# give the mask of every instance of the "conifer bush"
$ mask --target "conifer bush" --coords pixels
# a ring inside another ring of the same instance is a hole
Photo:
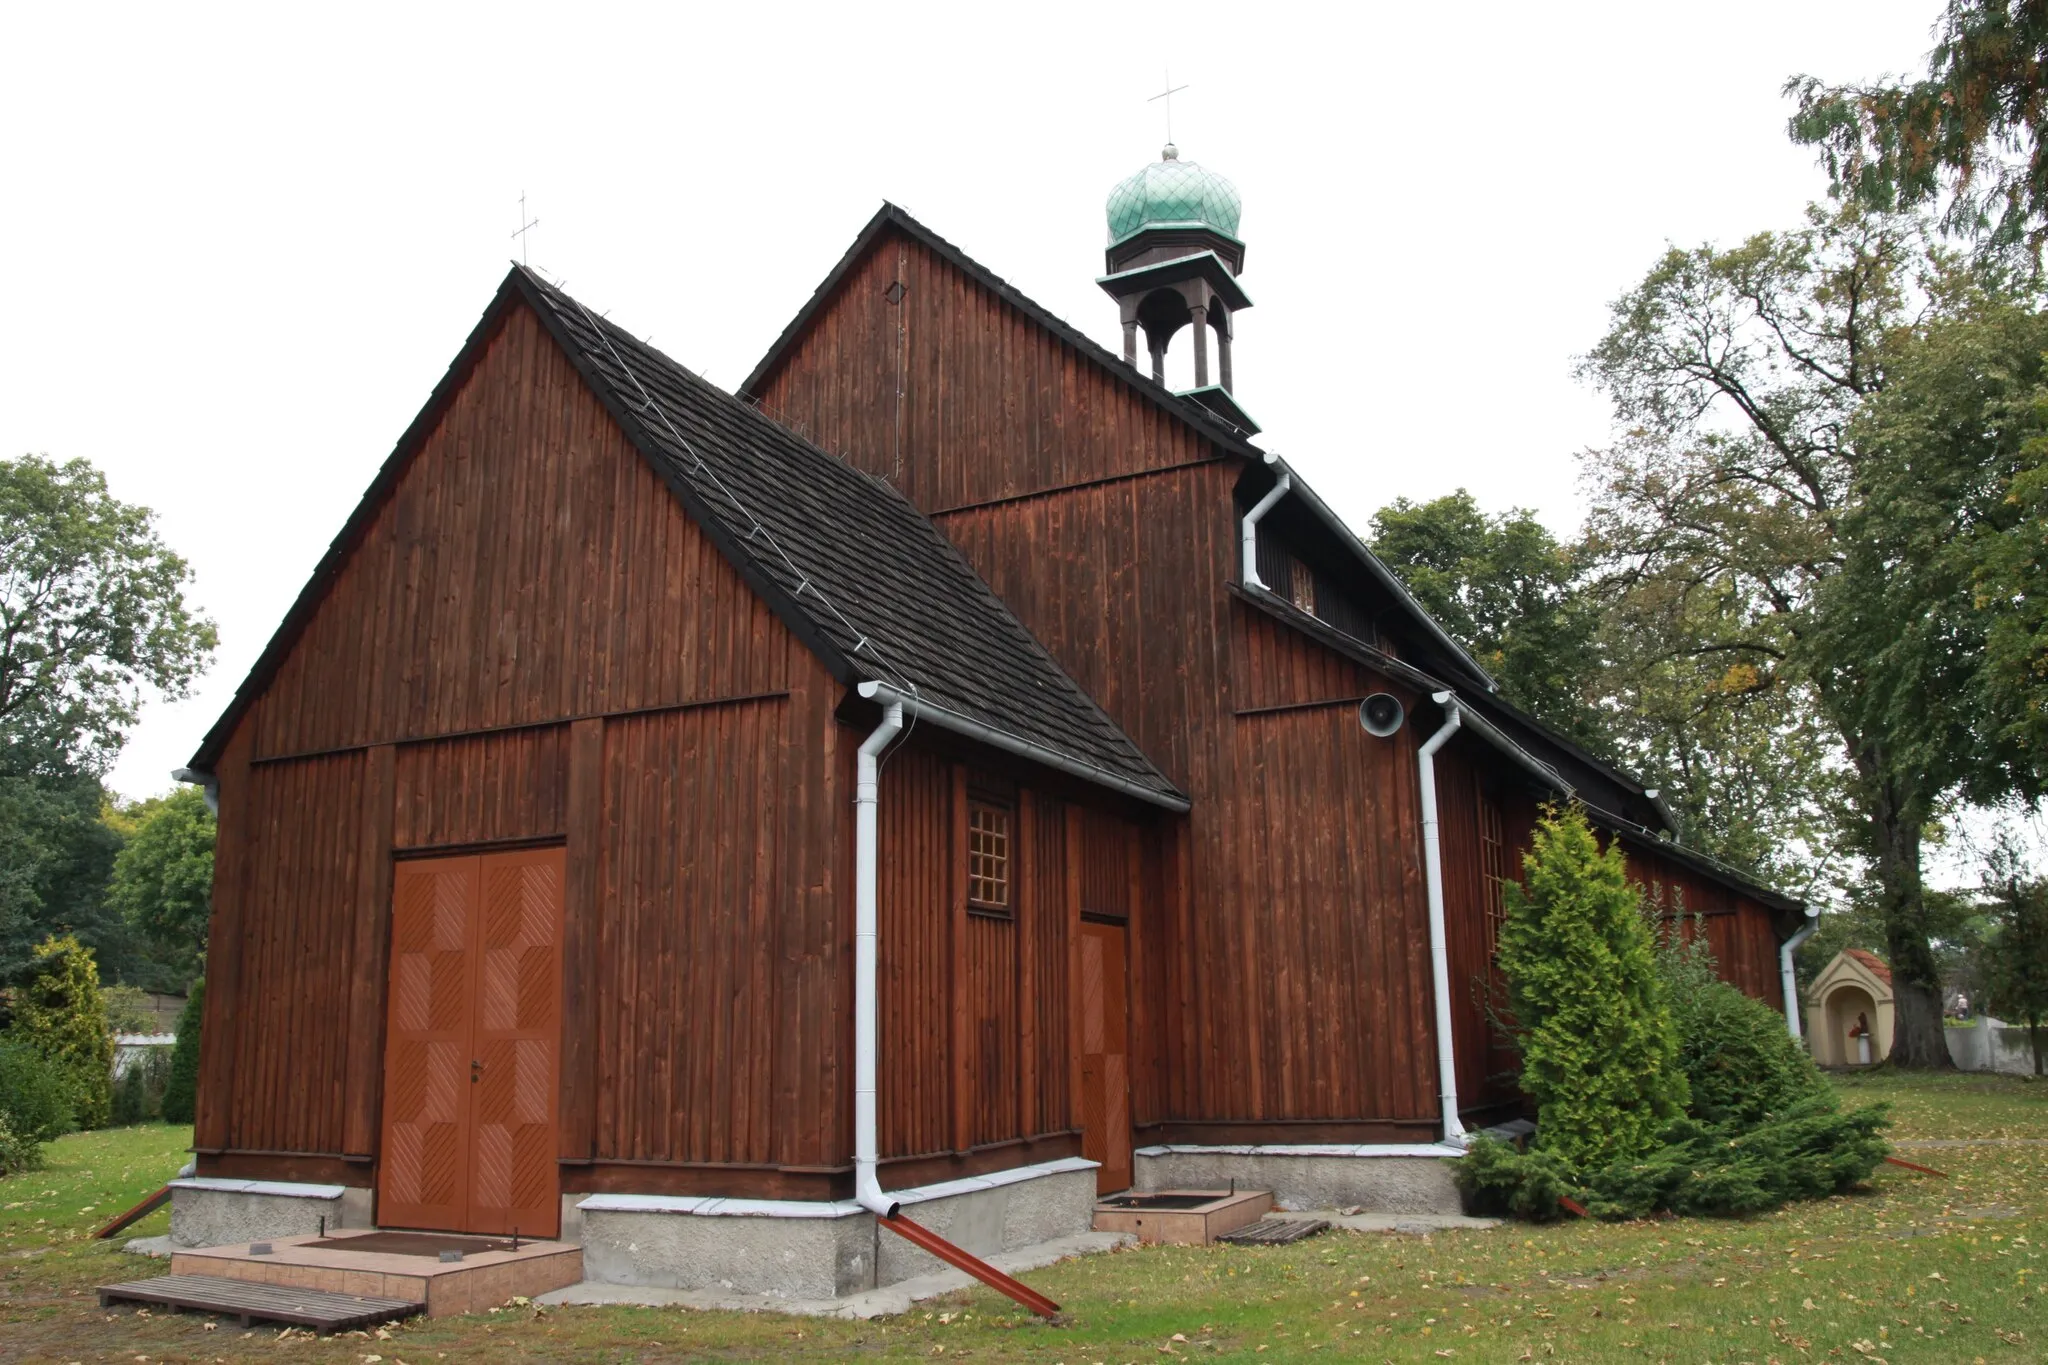
[[[1835,1096],[1776,1011],[1720,980],[1703,934],[1672,925],[1659,937],[1657,911],[1629,884],[1619,848],[1601,852],[1581,812],[1551,810],[1540,824],[1526,864],[1528,890],[1511,887],[1500,955],[1524,1054],[1523,1087],[1539,1104],[1535,1145],[1528,1150],[1481,1135],[1470,1144],[1456,1174],[1474,1211],[1543,1220],[1561,1217],[1568,1198],[1595,1217],[1627,1219],[1659,1214],[1743,1216],[1849,1189],[1869,1179],[1886,1154],[1884,1106],[1841,1112]]]
[[[42,1144],[33,1138],[19,1133],[11,1127],[4,1113],[0,1113],[0,1177],[40,1168],[43,1163]]]
[[[35,1142],[48,1141],[73,1130],[75,1125],[68,1081],[50,1061],[32,1047],[9,1036],[0,1036],[0,1119],[18,1139]]]
[[[114,1042],[92,952],[69,935],[51,938],[36,947],[28,979],[16,993],[11,1035],[46,1058],[62,1078],[74,1118],[80,1128],[98,1128],[106,1125],[111,1109]]]
[[[1640,1157],[1656,1146],[1664,1126],[1684,1112],[1688,1091],[1674,1022],[1657,967],[1656,946],[1618,845],[1603,852],[1581,808],[1547,807],[1524,861],[1525,884],[1506,883],[1507,912],[1498,950],[1521,1053],[1523,1090],[1537,1103],[1537,1146],[1577,1169]]]
[[[177,1024],[169,1075],[160,1104],[161,1117],[169,1123],[192,1124],[195,1116],[205,984],[202,978],[193,983]]]
[[[1657,937],[1657,965],[1678,1031],[1680,1063],[1689,1083],[1688,1115],[1711,1125],[1754,1126],[1807,1100],[1830,1093],[1827,1082],[1779,1011],[1722,980],[1700,919],[1685,920],[1682,903],[1675,918],[1660,925],[1662,906],[1645,903],[1644,911]]]

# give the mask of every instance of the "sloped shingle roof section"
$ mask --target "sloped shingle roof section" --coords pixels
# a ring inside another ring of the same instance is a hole
[[[1138,789],[1177,802],[1185,799],[1115,723],[1072,681],[934,526],[894,489],[844,464],[600,317],[530,272],[515,270],[517,284],[635,444],[662,471],[699,521],[751,569],[750,578],[843,682],[880,680],[991,729],[1033,743]]]

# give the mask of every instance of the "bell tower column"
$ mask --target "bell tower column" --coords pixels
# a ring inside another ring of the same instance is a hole
[[[1198,389],[1209,385],[1208,367],[1208,333],[1207,308],[1201,304],[1192,304],[1190,308],[1190,320],[1192,325],[1195,369],[1195,384]]]

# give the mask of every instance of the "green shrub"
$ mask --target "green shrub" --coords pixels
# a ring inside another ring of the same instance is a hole
[[[155,1016],[148,1006],[148,994],[139,988],[131,985],[104,986],[102,992],[106,1005],[110,1031],[116,1034],[154,1034],[157,1030]]]
[[[34,949],[34,961],[26,984],[17,991],[11,1034],[49,1059],[66,1082],[74,1118],[82,1129],[105,1126],[111,1109],[114,1044],[92,952],[70,936],[49,939]]]
[[[34,1138],[17,1133],[9,1124],[4,1114],[0,1114],[0,1177],[40,1168],[44,1164],[41,1143]]]
[[[1499,957],[1522,1057],[1521,1087],[1537,1103],[1537,1145],[1578,1168],[1641,1155],[1652,1149],[1663,1126],[1684,1112],[1687,1084],[1677,1058],[1677,1036],[1656,964],[1655,944],[1618,844],[1602,851],[1581,809],[1547,808],[1524,861],[1526,884],[1506,883],[1507,916],[1500,935]]]
[[[12,1037],[0,1037],[0,1119],[17,1138],[36,1142],[47,1141],[73,1130],[75,1125],[69,1087],[63,1074],[37,1050]]]
[[[131,1126],[145,1121],[149,1116],[149,1100],[143,1066],[138,1064],[130,1067],[116,1083],[113,1090],[110,1115],[110,1126],[120,1127]]]
[[[161,1099],[160,1109],[163,1120],[177,1124],[192,1124],[195,1115],[205,984],[203,979],[193,982],[178,1021],[167,1082]]]
[[[1688,1001],[1677,1017],[1681,1040],[1680,1059],[1688,1078],[1691,1095],[1689,1113],[1703,1123],[1748,1129],[1830,1093],[1825,1078],[1799,1043],[1791,1037],[1782,1014],[1724,982],[1715,981]]]
[[[1825,1197],[1865,1183],[1889,1150],[1880,1132],[1889,1122],[1884,1106],[1868,1106],[1846,1114],[1838,1110],[1830,1094],[1799,1102],[1782,1114],[1747,1130],[1681,1119],[1666,1127],[1657,1146],[1643,1156],[1582,1169],[1544,1151],[1522,1152],[1492,1138],[1477,1138],[1458,1164],[1457,1178],[1475,1211],[1545,1221],[1562,1216],[1562,1198],[1571,1197],[1595,1217],[1627,1220],[1665,1212],[1690,1216],[1749,1216],[1795,1200]]]
[[[1584,1197],[1578,1172],[1559,1155],[1541,1150],[1522,1150],[1511,1144],[1483,1134],[1476,1134],[1454,1167],[1455,1177],[1473,1214],[1517,1218],[1538,1222],[1553,1221],[1563,1216],[1561,1197]]]
[[[1806,1101],[1830,1094],[1826,1081],[1800,1043],[1792,1037],[1781,1013],[1721,980],[1703,928],[1695,918],[1689,936],[1682,918],[1661,928],[1656,958],[1679,1037],[1679,1061],[1689,1085],[1688,1115],[1710,1125],[1749,1129]]]

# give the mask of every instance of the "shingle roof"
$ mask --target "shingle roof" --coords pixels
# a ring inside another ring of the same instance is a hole
[[[1843,950],[1846,955],[1862,965],[1883,982],[1890,983],[1892,979],[1891,970],[1885,962],[1869,951],[1855,948]]]
[[[1160,797],[1179,798],[1180,793],[995,596],[945,536],[893,488],[845,464],[601,318],[527,270],[514,268],[517,285],[643,454],[663,473],[699,523],[752,570],[748,577],[844,683],[873,679],[896,686],[991,729],[1025,740]]]

